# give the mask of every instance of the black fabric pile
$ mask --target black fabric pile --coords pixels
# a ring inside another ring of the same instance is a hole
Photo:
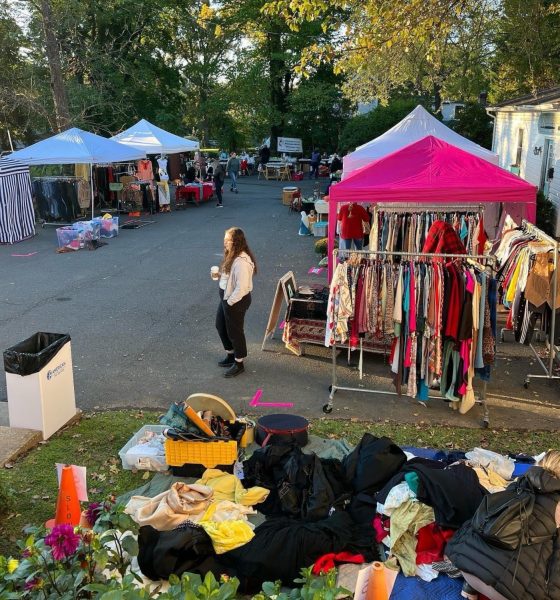
[[[304,454],[298,446],[267,446],[255,452],[250,459],[244,462],[244,478],[243,483],[245,487],[260,486],[271,491],[266,501],[258,506],[258,511],[268,516],[287,516],[299,519],[318,520],[327,517],[331,508],[342,508],[349,495],[347,487],[345,474],[339,461],[322,461],[316,454]]]

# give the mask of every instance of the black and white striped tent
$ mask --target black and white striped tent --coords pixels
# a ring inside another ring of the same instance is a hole
[[[0,160],[0,243],[7,243],[12,244],[26,239],[35,235],[35,219],[32,198],[32,191],[29,170],[29,166],[14,160],[10,160],[8,157]]]

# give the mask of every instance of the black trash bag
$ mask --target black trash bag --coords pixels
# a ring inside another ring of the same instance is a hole
[[[7,373],[25,376],[33,374],[38,372],[48,364],[52,359],[71,338],[69,334],[63,334],[39,332],[25,340],[9,348],[4,351],[4,368]]]

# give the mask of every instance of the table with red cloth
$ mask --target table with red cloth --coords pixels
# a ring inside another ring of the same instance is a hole
[[[199,202],[209,201],[213,194],[213,183],[203,183],[202,186],[190,184],[179,186],[176,189],[176,206],[185,206],[187,202],[194,202],[197,206]]]
[[[324,346],[325,341],[326,321],[322,320],[297,318],[293,318],[285,322],[282,335],[282,339],[287,349],[300,357],[303,353],[303,349],[301,345],[306,343],[320,345]],[[381,340],[375,339],[372,334],[366,334],[363,340],[362,346],[364,351],[389,354],[390,350],[390,343],[385,343]],[[337,347],[343,348],[348,346],[337,344]]]

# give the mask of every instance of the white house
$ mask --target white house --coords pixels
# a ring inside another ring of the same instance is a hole
[[[492,150],[498,154],[501,166],[519,175],[523,178],[539,187],[555,205],[557,214],[556,235],[560,235],[560,166],[556,157],[560,157],[560,86],[541,91],[534,95],[528,95],[488,107],[487,111],[494,119],[494,126]]]
[[[440,109],[442,117],[442,122],[447,123],[455,119],[460,110],[464,108],[465,104],[461,102],[445,100],[440,104]]]

